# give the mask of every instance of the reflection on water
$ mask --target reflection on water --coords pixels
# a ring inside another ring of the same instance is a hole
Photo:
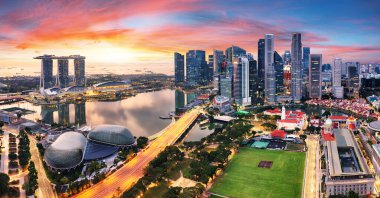
[[[182,107],[196,98],[196,93],[185,93],[181,91],[176,91],[168,89],[164,90],[146,93],[142,93],[130,98],[119,101],[106,102],[94,101],[83,102],[74,104],[44,105],[34,105],[27,102],[23,102],[0,106],[0,108],[17,107],[23,108],[35,111],[35,113],[24,116],[32,120],[41,120],[47,124],[58,123],[62,125],[88,125],[93,127],[100,124],[112,124],[123,125],[130,129],[135,136],[149,136],[158,132],[167,126],[172,121],[159,119],[159,116],[165,116],[174,111],[176,107]],[[199,139],[207,135],[202,136],[202,133],[194,132]],[[193,134],[190,132],[189,137]]]

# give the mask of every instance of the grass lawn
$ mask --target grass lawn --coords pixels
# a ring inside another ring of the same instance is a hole
[[[215,183],[211,189],[210,192],[230,197],[243,198],[257,197],[268,198],[281,198],[285,197],[294,198],[300,198],[302,193],[302,188],[305,158],[305,153],[297,152],[262,150],[250,148],[240,148],[238,154],[236,154],[223,174]],[[274,162],[271,168],[259,168],[258,165],[261,160]]]

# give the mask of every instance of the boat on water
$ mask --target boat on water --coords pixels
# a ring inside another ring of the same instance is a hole
[[[172,117],[170,116],[159,116],[160,119],[172,119]]]

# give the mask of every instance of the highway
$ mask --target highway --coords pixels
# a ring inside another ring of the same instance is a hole
[[[309,135],[306,140],[306,142],[308,147],[307,156],[307,163],[305,168],[306,170],[305,176],[305,180],[304,193],[303,194],[305,198],[319,198],[319,173],[320,169],[319,164],[319,139],[318,135]]]
[[[177,121],[175,123],[164,129],[164,131],[161,136],[157,138],[143,151],[117,171],[109,176],[105,179],[86,190],[74,196],[80,198],[109,198],[115,196],[120,196],[116,191],[116,189],[120,188],[122,193],[123,192],[128,189],[141,178],[144,174],[144,168],[148,166],[149,162],[155,158],[160,152],[164,150],[166,146],[174,144],[183,133],[194,121],[198,117],[199,113],[199,109],[195,109],[186,113]]]

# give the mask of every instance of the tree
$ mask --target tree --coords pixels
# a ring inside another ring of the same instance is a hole
[[[8,175],[3,173],[0,173],[0,195],[4,195],[8,192],[9,188],[9,181],[10,179]]]
[[[165,193],[163,197],[168,198],[178,198],[181,192],[182,188],[180,187],[170,187],[168,191]]]
[[[301,130],[300,128],[296,127],[295,130],[297,133]]]
[[[301,134],[300,137],[300,139],[304,140],[308,137],[304,134]]]
[[[141,149],[145,148],[148,144],[149,139],[147,137],[141,136],[137,139],[137,147]]]

